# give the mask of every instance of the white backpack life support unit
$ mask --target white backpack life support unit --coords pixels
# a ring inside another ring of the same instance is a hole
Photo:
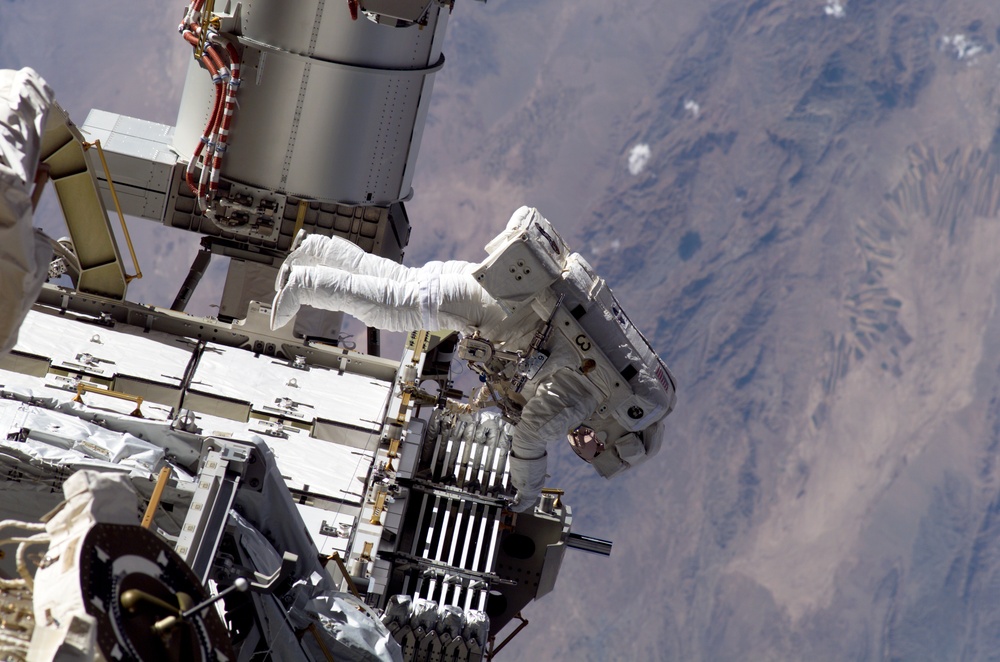
[[[623,310],[606,283],[579,254],[570,252],[548,222],[532,209],[533,214],[517,233],[509,231],[487,246],[490,255],[473,274],[482,287],[512,313],[530,305],[540,320],[552,321],[547,346],[565,342],[578,356],[580,369],[603,396],[596,411],[583,425],[594,430],[599,441],[599,450],[590,462],[601,476],[610,477],[647,459],[659,449],[660,440],[653,437],[651,426],[671,412],[676,401],[676,388],[673,376]]]

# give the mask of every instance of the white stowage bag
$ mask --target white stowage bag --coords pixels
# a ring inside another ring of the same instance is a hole
[[[53,101],[52,91],[33,70],[25,68],[18,71],[0,69],[0,354],[9,351],[16,342],[18,330],[28,310],[35,300],[45,279],[52,253],[48,241],[33,229],[31,193],[38,164],[41,137],[49,107]]]
[[[74,473],[63,484],[65,501],[48,516],[45,527],[51,541],[44,560],[40,563],[34,578],[34,609],[35,627],[27,660],[65,659],[70,660],[94,659],[97,632],[96,619],[88,614],[81,591],[80,558],[82,542],[96,523],[138,525],[138,497],[128,478],[123,475],[84,470]]]

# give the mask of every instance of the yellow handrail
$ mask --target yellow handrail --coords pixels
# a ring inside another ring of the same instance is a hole
[[[153,521],[154,515],[162,496],[163,492],[167,485],[171,472],[171,467],[168,465],[162,468],[159,474],[157,481],[141,522],[143,528],[149,529]]]
[[[76,388],[77,394],[73,401],[83,403],[82,397],[83,393],[93,393],[130,401],[136,402],[136,408],[130,415],[141,418],[143,417],[140,409],[144,399],[140,396],[136,396],[112,390],[99,387],[85,382],[79,382]]]
[[[104,170],[111,195],[117,212],[136,273],[133,275],[125,275],[126,282],[130,282],[134,279],[142,279],[142,273],[136,255],[134,248],[113,182],[111,173],[105,157],[103,149],[99,139],[92,142],[82,142],[83,147],[88,150],[92,147],[96,147]]]

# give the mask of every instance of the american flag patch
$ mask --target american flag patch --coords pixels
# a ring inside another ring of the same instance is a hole
[[[665,374],[662,366],[658,366],[655,373],[658,381],[666,392],[670,392],[672,388],[669,380]]]

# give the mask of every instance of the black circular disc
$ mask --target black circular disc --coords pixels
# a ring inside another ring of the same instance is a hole
[[[131,610],[121,605],[121,595],[127,590],[135,590],[171,605],[179,605],[178,593],[186,593],[195,605],[208,598],[207,592],[192,571],[168,545],[154,534],[141,527],[115,524],[96,524],[85,536],[80,557],[81,589],[87,612],[98,621],[98,643],[105,658],[112,660],[172,660],[196,662],[211,662],[234,658],[228,632],[213,606],[178,624],[162,635],[153,632],[152,626],[172,612],[148,600],[139,600]]]

